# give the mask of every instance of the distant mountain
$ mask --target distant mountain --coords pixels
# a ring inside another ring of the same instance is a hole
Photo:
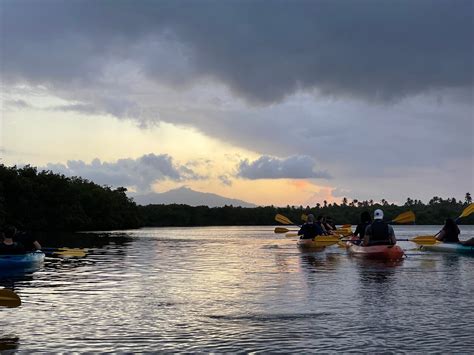
[[[140,205],[157,204],[184,204],[194,206],[205,205],[211,207],[220,207],[227,205],[246,207],[255,207],[257,205],[240,200],[227,198],[216,194],[198,192],[184,186],[179,188],[170,190],[163,193],[151,193],[143,195],[139,195],[129,194],[129,196],[133,198],[136,203]]]

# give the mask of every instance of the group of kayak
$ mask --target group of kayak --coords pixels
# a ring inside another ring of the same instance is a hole
[[[297,233],[300,237],[296,244],[303,249],[320,249],[333,244],[339,240],[338,245],[346,247],[349,253],[355,256],[393,261],[402,259],[405,254],[403,250],[400,246],[396,245],[397,241],[394,231],[391,225],[383,220],[384,213],[381,209],[375,210],[373,221],[367,210],[361,214],[361,221],[358,225],[354,233],[341,233],[341,229],[331,228],[317,220],[315,220],[313,215],[308,215],[306,222]],[[421,249],[430,251],[443,252],[450,252],[474,255],[474,238],[464,242],[459,241],[459,236],[460,232],[454,220],[449,218],[446,222],[443,228],[437,236],[418,237],[410,240],[423,245]],[[343,239],[339,239],[338,236],[347,237]],[[414,222],[414,213],[412,222]],[[406,219],[405,223],[410,221]]]

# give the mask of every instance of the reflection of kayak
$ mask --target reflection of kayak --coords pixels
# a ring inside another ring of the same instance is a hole
[[[438,244],[430,245],[422,245],[420,249],[435,252],[443,252],[463,254],[474,255],[474,246],[465,246],[461,244],[455,243],[436,243]]]
[[[8,270],[8,269],[19,268],[26,268],[37,265],[43,262],[46,255],[42,252],[36,251],[38,252],[33,252],[24,254],[12,255],[0,255],[0,268]]]
[[[372,259],[385,260],[398,260],[402,259],[404,255],[404,251],[397,245],[386,245],[364,246],[360,246],[347,242],[348,252],[353,255]]]

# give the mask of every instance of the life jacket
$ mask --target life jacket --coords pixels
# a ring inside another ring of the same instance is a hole
[[[392,244],[389,233],[389,225],[381,220],[376,220],[370,225],[371,231],[369,235],[369,241],[368,245],[390,245]]]

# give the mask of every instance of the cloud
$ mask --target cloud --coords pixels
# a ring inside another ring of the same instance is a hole
[[[395,200],[401,193],[422,192],[428,197],[444,191],[461,196],[472,187],[473,145],[473,80],[472,1],[404,0],[385,2],[373,0],[347,1],[202,1],[196,2],[164,1],[155,2],[118,0],[112,3],[101,1],[25,1],[2,1],[1,31],[6,40],[0,41],[2,57],[2,84],[17,97],[36,95],[31,88],[39,88],[67,104],[46,109],[87,114],[109,114],[121,119],[134,119],[143,129],[158,121],[189,126],[208,136],[266,157],[308,156],[333,174],[332,184],[360,199],[381,196]],[[258,176],[254,162],[243,166],[250,176]],[[445,174],[438,173],[452,164],[457,168]],[[306,176],[315,173],[302,170]]]
[[[222,184],[228,186],[232,186],[232,181],[228,175],[220,175],[218,178]]]
[[[20,99],[15,99],[17,100],[6,100],[4,103],[4,104],[7,109],[20,109],[18,110],[33,108],[33,106],[24,100]]]
[[[113,163],[105,162],[95,159],[89,164],[79,160],[71,160],[64,164],[54,164],[50,163],[40,169],[48,170],[68,176],[78,176],[102,185],[107,185],[117,187],[121,186],[132,187],[141,192],[149,192],[153,183],[167,179],[175,181],[194,180],[204,178],[185,166],[174,164],[172,158],[166,154],[156,155],[151,153],[140,157],[136,159],[120,159]]]
[[[325,172],[317,171],[315,160],[308,156],[294,156],[283,159],[276,158],[268,156],[261,156],[260,158],[252,162],[250,162],[246,159],[240,162],[238,169],[238,176],[244,178],[253,180],[258,179],[297,179],[320,178],[330,178],[329,174]]]
[[[472,76],[465,74],[473,71],[472,16],[472,2],[468,0],[444,1],[420,0],[415,2],[408,0],[384,3],[375,0],[298,2],[268,1],[217,2],[213,1],[186,2],[186,7],[179,1],[142,2],[131,1],[108,2],[86,1],[69,2],[57,1],[40,2],[29,0],[18,2],[2,2],[2,31],[9,39],[2,42],[2,63],[5,80],[18,82],[24,80],[53,87],[67,84],[69,88],[93,83],[100,85],[112,67],[128,68],[127,72],[141,72],[153,80],[175,86],[185,86],[204,79],[216,80],[249,102],[266,104],[280,101],[295,92],[316,90],[321,93],[333,96],[357,97],[372,101],[397,100],[406,96],[443,88],[473,88]]]

